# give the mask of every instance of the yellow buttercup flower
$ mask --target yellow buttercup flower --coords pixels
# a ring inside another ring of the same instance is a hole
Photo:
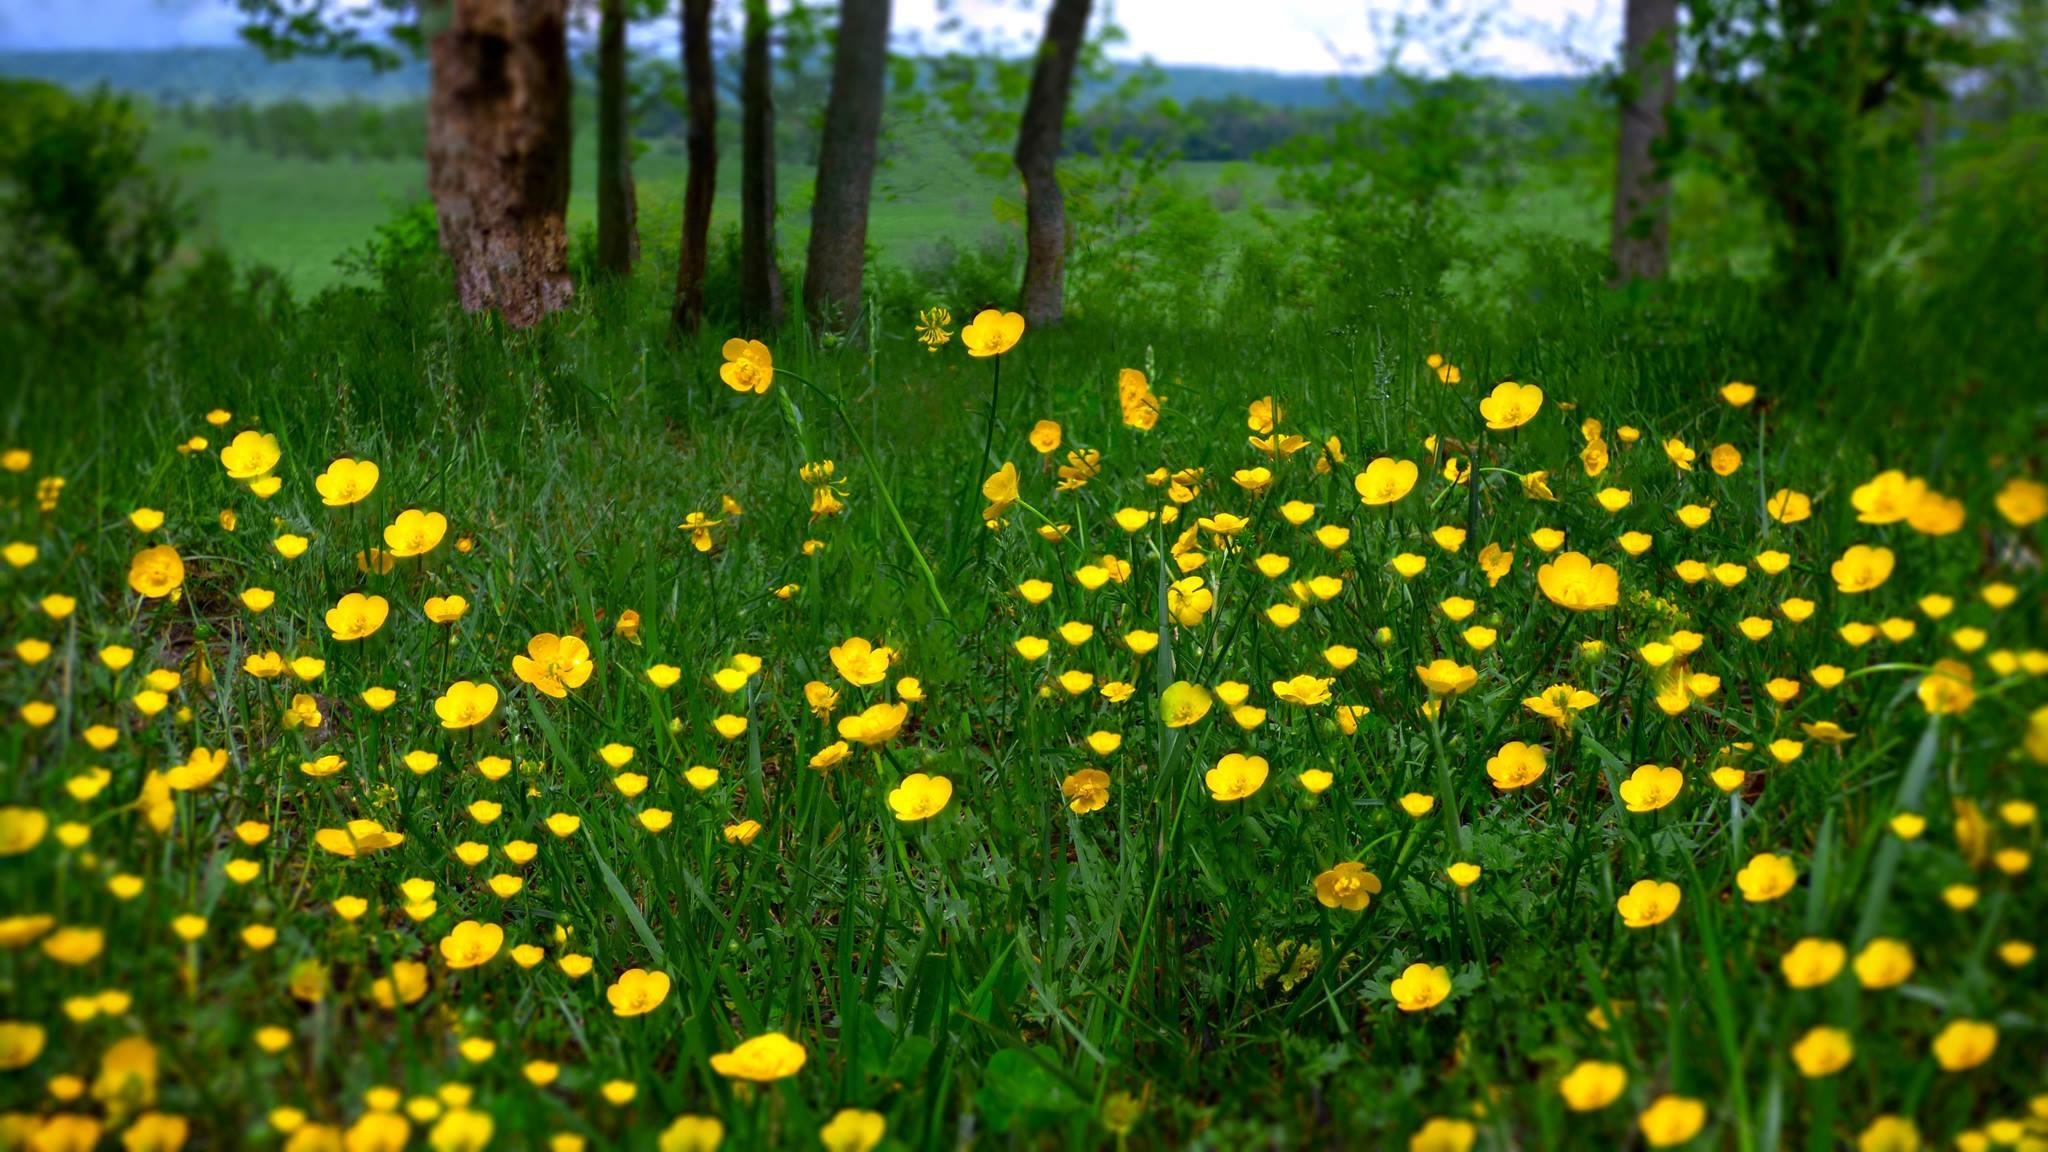
[[[1368,907],[1372,897],[1382,890],[1381,880],[1357,861],[1338,864],[1315,877],[1313,885],[1317,901],[1327,908],[1361,911]]]
[[[1381,506],[1398,502],[1413,489],[1419,474],[1418,466],[1414,462],[1386,457],[1379,457],[1370,462],[1364,471],[1355,476],[1354,487],[1365,506]]]
[[[342,457],[335,460],[325,472],[315,478],[315,487],[326,506],[341,507],[355,504],[368,497],[375,489],[380,477],[379,467],[371,461]]]
[[[565,698],[569,691],[582,687],[596,670],[590,649],[584,640],[574,635],[560,636],[553,633],[540,633],[530,639],[526,654],[513,657],[513,669],[518,678],[544,694],[557,699]]]
[[[498,688],[487,682],[457,681],[449,686],[446,692],[435,700],[435,710],[444,728],[459,730],[473,727],[489,718],[495,709],[499,698]]]
[[[389,606],[384,596],[352,592],[343,596],[334,607],[326,612],[325,621],[335,640],[348,641],[363,639],[377,632],[387,619]]]
[[[447,517],[439,512],[424,512],[416,508],[403,511],[382,532],[391,556],[401,558],[421,556],[433,550],[444,538],[448,525]]]
[[[1675,912],[1681,900],[1681,891],[1675,883],[1646,880],[1637,881],[1616,903],[1625,925],[1631,928],[1645,928],[1661,923]]]
[[[1259,791],[1269,775],[1269,765],[1263,757],[1245,755],[1233,752],[1221,757],[1216,766],[1205,772],[1205,782],[1213,798],[1221,802],[1230,802],[1245,799]]]
[[[774,370],[772,352],[762,341],[735,337],[725,340],[721,350],[726,362],[719,366],[719,378],[730,388],[737,392],[765,395],[773,383]]]
[[[1496,386],[1490,394],[1479,401],[1479,410],[1489,429],[1499,431],[1517,428],[1531,421],[1541,408],[1544,398],[1543,390],[1534,384],[1524,385],[1511,381],[1504,381]]]
[[[887,796],[887,802],[898,820],[906,823],[926,820],[942,812],[950,801],[953,791],[950,779],[913,772],[904,778]]]
[[[1016,346],[1025,330],[1025,319],[1020,313],[987,309],[977,314],[971,322],[960,330],[960,339],[971,357],[982,358],[999,356]]]
[[[282,455],[276,435],[251,431],[240,432],[220,453],[220,459],[230,478],[237,480],[253,480],[263,476],[273,469]]]
[[[1443,1002],[1451,990],[1451,979],[1446,967],[1419,962],[1411,964],[1388,985],[1388,991],[1397,1008],[1404,1013],[1426,1011]]]
[[[608,987],[606,995],[615,1015],[625,1017],[645,1015],[661,1005],[670,993],[671,979],[667,973],[659,970],[651,972],[638,968],[631,968],[622,973],[616,981]]]
[[[1538,571],[1538,583],[1545,596],[1554,603],[1573,611],[1595,611],[1613,607],[1618,601],[1618,575],[1613,567],[1593,561],[1582,553],[1570,550],[1541,566]]]
[[[185,574],[184,563],[177,550],[169,545],[160,545],[138,551],[132,559],[128,575],[130,589],[147,598],[156,599],[170,595],[183,585]]]
[[[768,1083],[795,1075],[805,1064],[808,1055],[804,1046],[778,1031],[773,1031],[744,1041],[729,1051],[712,1054],[710,1063],[714,1071],[723,1077],[760,1083]]]

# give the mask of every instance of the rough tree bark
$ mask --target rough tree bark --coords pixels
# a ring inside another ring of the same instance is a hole
[[[748,333],[764,334],[780,327],[783,317],[783,294],[777,262],[774,232],[775,212],[774,110],[772,93],[771,20],[766,0],[746,0],[742,86],[742,184],[741,321]]]
[[[1014,157],[1026,189],[1026,262],[1020,307],[1028,323],[1037,326],[1057,323],[1062,317],[1067,230],[1063,197],[1056,171],[1073,78],[1090,12],[1091,0],[1053,0],[1037,58]]]
[[[831,85],[817,172],[803,296],[806,311],[814,327],[843,331],[852,325],[860,309],[865,243],[877,140],[883,106],[891,0],[841,0]]]
[[[688,111],[687,144],[687,172],[675,300],[671,321],[683,332],[695,332],[701,325],[704,313],[704,283],[708,260],[709,227],[715,190],[717,159],[716,134],[717,114],[710,23],[713,0],[683,0],[681,7],[681,47]]]
[[[1662,278],[1668,269],[1668,212],[1669,184],[1656,155],[1659,142],[1665,138],[1676,79],[1677,0],[1626,0],[1615,193],[1612,215],[1612,257],[1616,282]]]
[[[565,212],[570,180],[570,72],[566,48],[566,0],[454,0],[447,25],[432,38],[428,148],[429,189],[436,205],[441,244],[454,265],[461,303],[469,311],[497,310],[512,327],[527,327],[567,304],[573,291],[566,260]]]
[[[626,0],[601,0],[598,54],[598,268],[606,274],[625,277],[638,257],[637,212],[632,167],[630,120],[627,111],[627,33]]]

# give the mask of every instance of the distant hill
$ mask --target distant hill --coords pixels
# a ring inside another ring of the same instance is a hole
[[[160,101],[210,103],[233,101],[260,104],[290,98],[320,103],[348,100],[389,103],[423,98],[428,83],[425,63],[411,60],[395,71],[380,73],[361,62],[307,57],[273,62],[251,47],[230,46],[140,50],[0,51],[0,75],[39,79],[78,90],[102,85]],[[1198,66],[1154,65],[1157,96],[1182,103],[1238,97],[1286,108],[1325,107],[1344,99],[1376,102],[1383,86],[1369,79],[1331,75],[1302,75]],[[1545,92],[1569,90],[1580,81],[1565,77],[1540,77],[1512,82],[1534,99]]]
[[[231,46],[140,50],[0,51],[0,75],[36,79],[81,90],[102,85],[159,101],[211,103],[233,100],[258,104],[289,98],[321,103],[353,100],[390,104],[425,97],[428,69],[423,61],[410,61],[392,72],[379,73],[364,62],[308,57],[272,62],[252,47]]]

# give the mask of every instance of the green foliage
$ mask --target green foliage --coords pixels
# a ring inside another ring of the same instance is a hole
[[[1720,151],[1707,133],[1680,131],[1688,146],[1704,149],[1724,170],[1737,174],[1770,212],[1776,273],[1795,294],[1807,295],[1846,284],[1858,260],[1867,256],[1896,226],[1911,184],[1896,177],[1903,137],[1910,137],[1917,119],[1886,114],[1917,101],[1941,99],[1937,70],[1965,59],[1968,45],[1944,21],[1982,7],[1982,1],[1882,0],[1842,4],[1747,0],[1686,0],[1685,81],[1712,109],[1734,146]]]
[[[7,304],[19,314],[44,321],[117,315],[148,290],[158,270],[172,254],[189,216],[174,187],[145,162],[147,128],[130,101],[102,90],[82,99],[37,82],[0,81],[0,262],[8,266]]]

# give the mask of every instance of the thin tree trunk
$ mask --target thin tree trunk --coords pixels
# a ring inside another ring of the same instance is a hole
[[[1020,307],[1028,323],[1037,326],[1057,323],[1063,315],[1064,269],[1067,229],[1063,198],[1056,171],[1073,78],[1090,12],[1091,0],[1053,0],[1036,62],[1014,156],[1026,192],[1026,262]]]
[[[632,172],[631,135],[627,106],[627,60],[625,0],[602,0],[598,56],[598,267],[609,275],[626,276],[638,255],[635,190]]]
[[[816,329],[843,331],[851,327],[860,309],[865,243],[877,141],[883,106],[891,0],[842,0],[831,84],[817,173],[804,287],[804,307]]]
[[[1612,214],[1612,256],[1616,283],[1664,277],[1669,259],[1668,208],[1670,185],[1656,152],[1667,134],[1669,110],[1676,83],[1677,0],[1626,0],[1615,196]]]
[[[771,44],[771,19],[765,0],[747,0],[742,85],[742,206],[741,301],[742,325],[749,333],[766,333],[780,327],[783,317],[783,295],[777,263],[774,230],[776,209]]]
[[[717,161],[716,130],[717,116],[710,28],[712,0],[683,0],[680,19],[683,67],[688,108],[687,149],[688,162],[673,322],[683,332],[695,332],[701,325],[704,313],[704,282],[708,261],[709,227],[715,190]]]
[[[454,0],[448,24],[432,38],[427,160],[430,190],[436,205],[441,244],[453,263],[461,303],[469,311],[497,310],[512,327],[527,327],[568,304],[573,288],[567,271],[565,213],[570,181],[570,73],[566,45],[566,0]]]

